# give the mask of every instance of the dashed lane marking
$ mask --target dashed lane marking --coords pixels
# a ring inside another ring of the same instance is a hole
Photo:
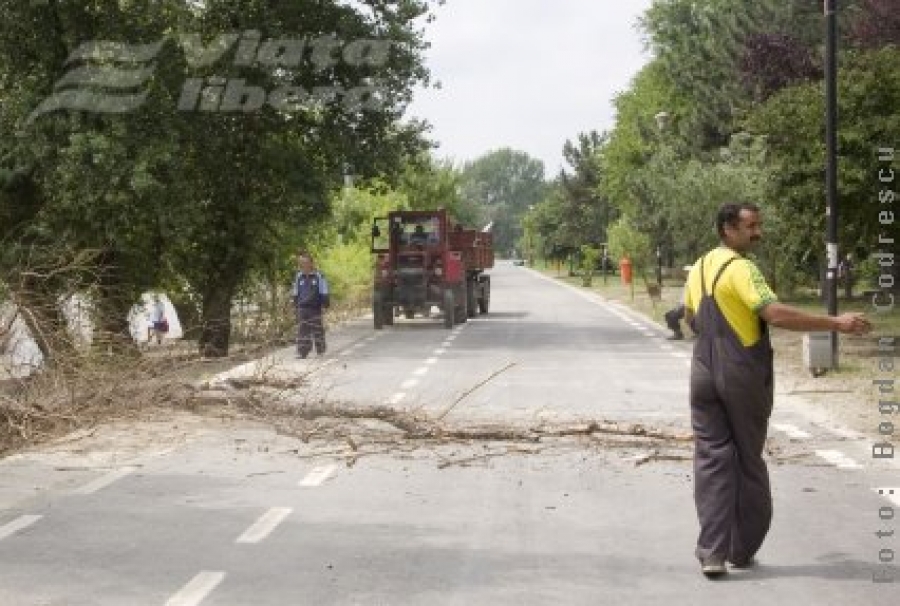
[[[798,428],[794,425],[783,423],[773,423],[772,427],[781,432],[787,435],[791,438],[800,439],[807,439],[811,438],[811,434]]]
[[[92,494],[133,473],[137,469],[134,467],[126,467],[113,471],[90,482],[73,491],[74,494],[83,495]]]
[[[166,602],[166,606],[197,606],[225,579],[225,572],[219,571],[203,571],[198,574],[179,591]]]
[[[396,405],[400,403],[406,397],[406,393],[399,392],[392,395],[388,402],[388,403],[392,405]]]
[[[32,525],[43,517],[40,515],[23,515],[18,518],[0,527],[0,541]]]
[[[236,543],[243,544],[255,544],[260,542],[270,535],[273,530],[287,518],[292,512],[291,508],[276,507],[269,510],[262,516],[236,540]]]
[[[879,487],[872,490],[889,501],[900,508],[900,488],[894,487]]]
[[[401,389],[408,390],[413,388],[420,383],[418,379],[413,378],[405,381],[401,384]]]
[[[423,376],[429,372],[429,368],[427,367],[421,367],[413,371],[413,375],[418,376]]]
[[[430,357],[432,358],[428,358],[425,362],[425,364],[430,365],[432,365],[437,364],[438,360],[436,357]]]
[[[440,349],[436,349],[433,353],[437,356],[440,356],[446,353],[447,350],[443,348],[438,348]]]
[[[299,486],[304,487],[315,487],[319,486],[333,475],[337,469],[337,465],[327,465],[325,466],[318,466],[312,470],[300,481]]]
[[[862,469],[861,465],[843,453],[835,450],[817,450],[816,455],[839,468],[844,469]]]

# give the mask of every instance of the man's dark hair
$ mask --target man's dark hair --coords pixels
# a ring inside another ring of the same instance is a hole
[[[759,207],[755,204],[747,202],[732,202],[724,204],[719,208],[716,219],[716,224],[717,232],[722,239],[725,235],[724,228],[726,224],[734,228],[738,226],[739,222],[740,212],[743,210],[754,212],[759,212]]]

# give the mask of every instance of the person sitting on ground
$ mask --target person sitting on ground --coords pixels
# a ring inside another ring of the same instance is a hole
[[[673,331],[673,335],[667,338],[669,340],[682,340],[685,338],[681,326],[681,320],[683,320],[685,315],[685,306],[683,302],[679,302],[676,306],[665,313],[664,316],[668,328]]]
[[[685,316],[684,293],[681,299],[676,306],[671,309],[664,314],[664,318],[669,329],[673,331],[673,335],[667,338],[670,340],[683,340],[685,337],[680,325]],[[686,276],[693,267],[688,265],[683,268]],[[687,284],[685,284],[685,289],[687,288]]]

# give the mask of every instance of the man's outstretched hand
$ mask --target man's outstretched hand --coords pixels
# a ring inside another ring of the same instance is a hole
[[[860,336],[869,333],[872,329],[872,323],[866,318],[864,314],[856,312],[847,312],[836,317],[836,330],[842,333],[851,334]]]

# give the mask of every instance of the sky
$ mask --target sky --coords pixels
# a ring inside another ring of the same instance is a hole
[[[441,83],[441,90],[418,90],[407,115],[427,120],[434,126],[430,136],[440,144],[435,155],[462,163],[504,146],[523,151],[543,161],[548,178],[553,176],[563,167],[562,148],[567,139],[575,139],[580,132],[609,130],[614,126],[613,96],[627,89],[630,81],[649,59],[636,26],[637,18],[649,7],[653,0],[450,0],[436,10],[437,20],[426,27],[426,38],[433,44],[425,59],[434,79]]]

